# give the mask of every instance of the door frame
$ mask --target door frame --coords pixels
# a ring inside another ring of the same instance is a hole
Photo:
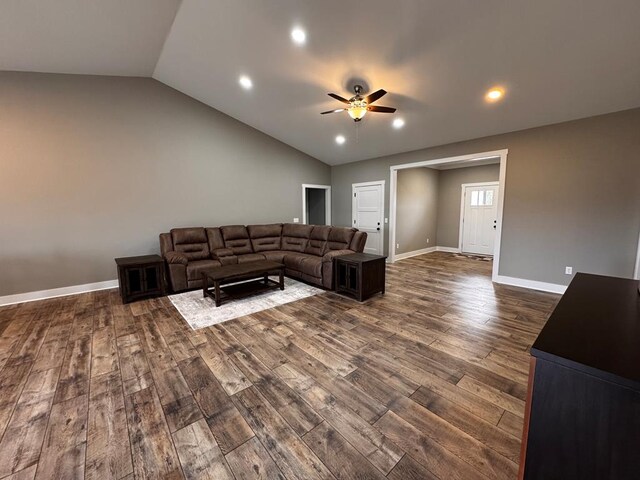
[[[496,186],[500,189],[499,181],[492,181],[488,182],[483,182],[467,183],[461,184],[461,206],[459,228],[459,251],[462,252],[463,238],[463,230],[465,207],[465,189],[468,187]],[[496,235],[497,233],[497,225],[496,227]],[[500,194],[500,190],[498,193]]]
[[[307,224],[307,213],[306,190],[309,189],[321,189],[325,190],[325,225],[331,225],[331,186],[327,185],[306,184],[302,184],[302,224]]]
[[[380,255],[384,255],[384,238],[385,232],[384,221],[385,189],[386,180],[377,180],[379,181],[361,182],[352,184],[352,222],[351,226],[355,228],[356,218],[356,209],[355,192],[357,187],[363,187],[377,185],[381,185],[380,213],[380,226],[381,250]]]
[[[494,247],[492,281],[497,283],[499,272],[499,263],[500,259],[503,213],[508,149],[503,149],[494,151],[482,152],[466,155],[436,159],[390,166],[390,202],[389,255],[388,259],[389,263],[395,262],[396,226],[397,191],[397,174],[398,170],[420,167],[427,167],[442,164],[456,163],[473,165],[475,161],[486,160],[497,157],[500,158],[499,183],[498,210],[497,219],[496,237]]]
[[[640,234],[639,236],[638,245],[636,257],[636,261],[634,270],[634,274],[633,278],[636,279],[640,280]]]

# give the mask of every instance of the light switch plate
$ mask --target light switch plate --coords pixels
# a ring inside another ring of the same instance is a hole
[[[293,223],[299,223],[299,219],[300,218],[297,217],[293,218]]]
[[[570,266],[566,266],[565,269],[565,274],[570,275],[572,274],[572,267]]]

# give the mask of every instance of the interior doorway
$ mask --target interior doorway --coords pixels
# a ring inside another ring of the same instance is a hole
[[[302,184],[302,191],[303,224],[318,225],[331,225],[331,187],[326,185],[322,185]]]
[[[396,232],[398,171],[408,169],[423,167],[442,169],[443,168],[457,168],[469,165],[480,165],[486,162],[499,163],[499,172],[497,198],[496,228],[494,237],[492,279],[496,283],[499,279],[499,268],[501,248],[501,237],[504,200],[504,189],[506,178],[506,174],[508,150],[504,149],[453,157],[449,157],[390,166],[390,192],[389,199],[390,205],[389,246],[389,262],[393,263],[401,256],[397,252]],[[432,248],[441,251],[460,251],[460,248],[450,249],[436,246]]]
[[[363,252],[378,255],[383,255],[384,229],[384,192],[385,180],[352,184],[352,209],[353,227],[367,233],[367,239]]]
[[[499,188],[498,182],[481,182],[469,184],[462,184],[459,246],[461,253],[466,253],[493,256],[497,225],[497,203]]]

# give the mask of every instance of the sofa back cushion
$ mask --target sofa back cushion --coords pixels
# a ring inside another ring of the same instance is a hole
[[[181,252],[186,256],[188,260],[199,260],[208,259],[210,255],[205,229],[201,227],[192,227],[190,228],[175,228],[170,231],[172,239],[174,251]]]
[[[239,255],[253,253],[251,242],[246,227],[242,225],[234,225],[232,226],[222,226],[220,229],[224,242],[226,248],[230,249],[235,255]]]
[[[217,250],[226,248],[225,245],[220,228],[217,227],[213,228],[207,228],[205,229],[208,241],[209,248],[212,253]]]
[[[282,245],[281,249],[287,251],[304,252],[308,242],[309,237],[313,228],[311,225],[293,224],[284,224],[282,231]]]
[[[354,235],[357,230],[353,228],[343,227],[332,227],[328,237],[327,248],[329,250],[337,250],[348,249],[350,245],[352,239]]]
[[[282,224],[269,224],[267,225],[249,225],[247,228],[253,249],[254,252],[269,251],[280,250],[281,246]]]
[[[354,233],[349,249],[355,252],[362,253],[366,244],[367,234],[366,232],[358,231]]]
[[[305,253],[311,254],[319,256],[323,256],[326,250],[327,246],[327,242],[331,228],[330,226],[313,226],[309,239],[305,249]]]

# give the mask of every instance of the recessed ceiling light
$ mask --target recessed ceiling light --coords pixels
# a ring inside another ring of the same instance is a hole
[[[503,88],[499,87],[494,87],[487,92],[485,96],[486,100],[490,102],[494,102],[499,100],[504,96],[505,92]]]
[[[291,37],[295,44],[302,45],[306,43],[306,32],[302,29],[299,27],[295,27],[291,32]]]
[[[393,120],[392,124],[394,128],[398,129],[402,128],[405,124],[405,123],[404,119],[400,118],[397,118]]]
[[[239,83],[242,87],[243,88],[247,90],[251,89],[253,86],[252,80],[247,76],[243,75],[239,77]]]
[[[337,144],[341,145],[345,143],[346,139],[343,135],[340,135],[336,136],[335,140]]]

